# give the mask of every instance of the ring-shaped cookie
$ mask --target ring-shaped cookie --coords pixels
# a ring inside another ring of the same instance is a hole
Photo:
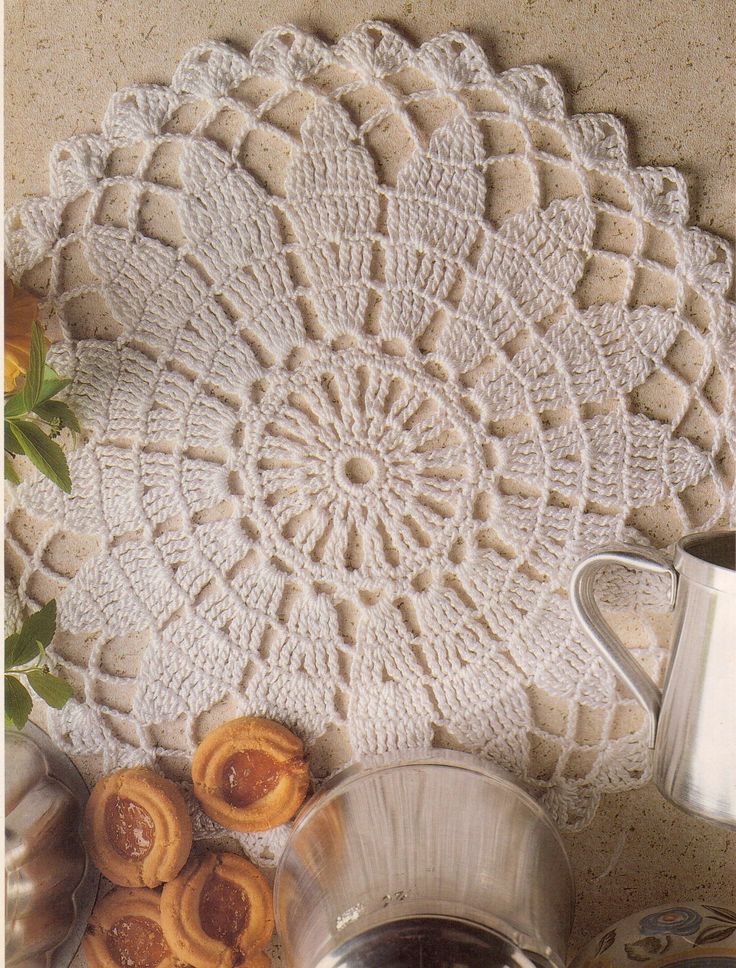
[[[271,964],[271,958],[263,951],[255,952],[248,955],[245,961],[240,963],[236,968],[270,968]]]
[[[243,965],[249,966],[270,940],[274,927],[273,906],[270,886],[258,869],[240,855],[224,852],[206,852],[192,858],[178,877],[164,886],[161,898],[161,923],[167,943],[178,959],[197,968],[239,968]]]
[[[121,769],[101,779],[93,789],[86,806],[84,820],[84,840],[93,862],[103,875],[115,884],[128,887],[155,887],[174,878],[184,865],[191,849],[192,839],[191,821],[184,797],[175,783],[146,768]]]
[[[226,723],[208,733],[195,752],[192,764],[192,776],[195,794],[204,812],[224,827],[241,832],[263,831],[284,823],[293,817],[306,796],[309,784],[309,770],[304,758],[303,744],[294,734],[278,723],[257,717],[242,717]]]
[[[89,921],[83,941],[83,951],[89,968],[175,968],[177,962],[166,941],[161,927],[160,894],[150,889],[139,889],[118,888],[110,892],[97,904]]]

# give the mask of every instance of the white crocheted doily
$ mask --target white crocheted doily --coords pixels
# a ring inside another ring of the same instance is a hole
[[[72,753],[104,751],[105,768],[146,761],[173,769],[184,764],[206,725],[238,713],[265,714],[291,726],[311,745],[340,726],[354,755],[440,743],[477,751],[508,766],[534,789],[563,826],[588,821],[601,793],[643,783],[649,772],[644,723],[572,620],[565,588],[573,562],[594,546],[626,539],[670,544],[681,533],[732,517],[735,334],[733,305],[726,300],[733,260],[726,243],[688,225],[684,179],[673,169],[629,167],[623,127],[610,115],[567,116],[559,83],[536,65],[495,73],[477,42],[453,32],[415,48],[384,24],[366,24],[330,46],[291,27],[268,31],[247,56],[220,43],[202,43],[184,57],[170,86],[136,86],[114,94],[99,134],[74,137],[53,149],[50,197],[27,200],[8,215],[7,256],[12,275],[43,292],[65,335],[52,351],[59,371],[75,375],[68,395],[86,431],[71,459],[72,496],[33,476],[12,495],[8,510],[10,558],[23,603],[57,594],[60,630],[53,656],[78,688],[78,699],[50,719],[55,738]],[[659,586],[613,574],[602,591],[611,606],[657,605]],[[667,639],[655,622],[626,625],[653,673],[658,674]],[[84,560],[73,575],[71,548]]]

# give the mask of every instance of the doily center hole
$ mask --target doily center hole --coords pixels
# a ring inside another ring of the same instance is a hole
[[[347,478],[351,483],[360,485],[368,483],[375,475],[375,467],[371,461],[363,457],[352,457],[345,462],[344,469]]]

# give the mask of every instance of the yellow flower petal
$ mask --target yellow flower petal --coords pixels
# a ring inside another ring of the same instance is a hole
[[[6,343],[4,357],[4,392],[8,393],[14,390],[19,377],[26,373],[29,361],[29,353],[25,347],[15,347]]]
[[[11,392],[15,389],[19,377],[27,372],[30,356],[31,328],[38,315],[38,301],[35,296],[15,286],[11,280],[6,279],[4,291],[5,328],[4,365],[4,392]]]

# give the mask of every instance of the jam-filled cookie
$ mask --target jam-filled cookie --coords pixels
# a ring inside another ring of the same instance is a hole
[[[114,884],[129,887],[154,887],[175,877],[186,861],[192,846],[192,827],[186,803],[178,787],[171,781],[148,769],[133,768],[120,770],[105,777],[96,784],[87,803],[84,820],[84,839],[93,863]]]
[[[305,761],[303,744],[296,736],[280,724],[262,718],[244,717],[230,721],[208,733],[194,754],[192,765],[194,792],[204,812],[224,827],[241,832],[263,831],[287,822],[294,815],[306,796],[309,783],[309,771]]]
[[[119,888],[110,892],[97,904],[89,921],[83,941],[83,951],[89,968],[175,968],[177,963],[166,941],[161,927],[160,904],[160,894],[152,890]]]
[[[224,852],[207,852],[192,858],[178,877],[164,886],[161,899],[161,923],[167,943],[178,959],[199,968],[256,968],[263,959],[260,953],[272,936],[274,924],[272,899],[269,884],[258,869],[241,856]]]

